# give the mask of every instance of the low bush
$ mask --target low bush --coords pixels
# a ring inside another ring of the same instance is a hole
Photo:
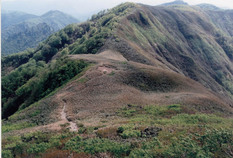
[[[133,125],[123,125],[125,126],[121,126],[117,129],[117,133],[124,139],[131,138],[136,138],[141,136],[141,131],[136,129]]]
[[[74,132],[64,132],[59,134],[38,132],[26,134],[20,137],[10,137],[3,140],[2,153],[2,157],[12,158],[15,157],[34,157],[64,155],[68,156],[71,154],[78,156],[82,155],[85,156],[95,156],[103,153],[115,157],[128,157],[132,158],[143,157],[157,157],[180,158],[184,157],[187,158],[204,157],[208,158],[215,157],[231,157],[231,153],[233,152],[233,134],[232,130],[222,129],[206,128],[202,127],[202,131],[191,133],[183,130],[169,131],[163,131],[159,132],[159,136],[143,138],[145,137],[138,138],[139,133],[137,133],[133,125],[125,125],[118,128],[118,135],[128,133],[124,139],[111,140],[111,138],[83,138],[79,136]],[[133,137],[135,139],[127,139]],[[52,151],[59,151],[57,153]]]
[[[83,139],[79,137],[75,137],[67,142],[65,147],[69,150],[74,151],[78,153],[82,153],[83,152],[93,154],[100,153],[109,152],[118,157],[126,156],[130,151],[130,145],[128,144],[123,144],[106,139],[94,138],[83,140]]]
[[[11,150],[2,150],[2,158],[13,158],[13,154],[12,154]]]
[[[183,106],[182,106],[178,104],[172,104],[174,105],[162,106],[148,106],[144,107],[144,110],[149,114],[151,114],[155,116],[159,116],[166,117],[174,115],[181,113],[182,113]]]
[[[36,154],[44,152],[49,148],[50,148],[50,144],[49,143],[45,143],[43,142],[39,144],[34,144],[29,147],[29,149],[27,149],[27,152],[30,154]]]
[[[11,124],[12,123],[3,124],[2,127],[2,133],[9,132],[14,130],[18,130],[26,128],[35,126],[35,124],[24,122],[23,123]]]
[[[125,139],[130,138],[136,138],[141,136],[141,132],[138,130],[124,130],[126,131],[122,131],[124,132],[120,134],[121,137]]]

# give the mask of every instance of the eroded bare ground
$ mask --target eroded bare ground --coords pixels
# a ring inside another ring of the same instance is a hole
[[[78,129],[77,125],[75,125],[77,124],[73,122],[68,120],[67,117],[66,110],[66,106],[67,106],[65,101],[64,100],[64,105],[61,113],[61,117],[62,121],[66,122],[64,123],[69,123],[70,124],[69,127],[71,131],[77,131]]]
[[[50,115],[56,120],[55,123],[39,126],[32,128],[24,129],[17,133],[26,133],[30,131],[45,130],[61,130],[63,124],[70,124],[66,127],[73,131],[78,131],[77,123],[81,123],[87,126],[114,126],[125,120],[116,116],[116,110],[129,104],[144,105],[159,105],[180,104],[192,107],[202,112],[211,113],[219,110],[227,115],[233,114],[232,110],[224,102],[198,83],[192,80],[174,72],[155,67],[128,61],[120,54],[118,52],[110,51],[105,51],[96,55],[73,55],[69,57],[72,59],[82,59],[97,63],[86,71],[84,75],[76,80],[69,83],[62,89],[60,90],[50,99],[56,107],[56,115]]]
[[[110,50],[106,50],[98,54],[88,54],[72,55],[68,56],[72,59],[81,59],[94,62],[97,63],[102,63],[118,61],[123,61],[121,62],[127,61],[119,52]]]

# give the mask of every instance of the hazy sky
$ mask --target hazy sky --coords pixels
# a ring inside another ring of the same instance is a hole
[[[175,1],[173,0],[2,0],[2,9],[7,10],[14,10],[23,11],[29,13],[40,15],[50,10],[59,10],[67,13],[76,17],[86,17],[91,15],[103,9],[111,8],[123,2],[127,2],[127,1],[152,5],[157,5],[168,2]],[[202,3],[206,3],[213,4],[220,7],[233,9],[233,0],[183,0],[191,5],[193,5]]]

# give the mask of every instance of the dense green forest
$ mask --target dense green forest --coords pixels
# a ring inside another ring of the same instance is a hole
[[[11,115],[16,111],[21,110],[25,108],[49,94],[57,88],[61,86],[81,72],[87,65],[84,61],[73,61],[62,59],[64,60],[59,60],[54,63],[47,65],[42,61],[38,61],[32,60],[26,64],[23,65],[12,72],[8,75],[2,78],[2,105],[3,103],[2,113],[3,119]]]

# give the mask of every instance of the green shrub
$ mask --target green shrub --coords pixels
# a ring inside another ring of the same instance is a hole
[[[123,131],[123,132],[124,133],[120,134],[122,138],[126,139],[129,138],[136,138],[141,136],[141,132],[138,130],[127,130]]]
[[[230,131],[222,129],[218,130],[216,129],[212,129],[214,130],[208,130],[202,135],[198,135],[198,137],[196,139],[200,141],[200,144],[205,152],[207,153],[211,152],[212,153],[219,153],[220,155],[224,154],[224,150],[225,152],[226,153],[231,152],[233,148],[233,132],[229,130]]]
[[[189,137],[185,137],[178,141],[174,141],[164,152],[163,155],[166,157],[172,157],[176,158],[185,157],[190,158],[203,157],[209,157],[212,155],[208,155],[211,153],[205,153],[200,146],[198,146],[197,142],[191,139],[193,138]]]
[[[209,124],[214,123],[218,124],[223,122],[223,119],[220,117],[214,116],[216,115],[200,114],[191,114],[193,115],[187,114],[179,114],[177,115],[172,117],[171,120],[175,122],[173,123],[194,124],[198,124],[202,123],[203,124],[207,124],[207,123]]]
[[[192,158],[201,157],[205,158],[218,157],[230,157],[233,147],[233,134],[232,130],[221,129],[203,128],[201,132],[190,133],[186,132],[185,133],[183,128],[181,131],[177,130],[174,132],[166,131],[163,137],[160,132],[158,137],[135,139],[139,134],[133,125],[125,125],[118,128],[118,134],[122,134],[126,133],[127,138],[133,137],[135,138],[126,141],[119,139],[116,141],[104,138],[87,138],[83,139],[74,132],[64,132],[60,134],[46,133],[38,132],[26,134],[20,137],[9,137],[3,141],[3,151],[2,153],[3,157],[13,157],[11,156],[21,157],[22,155],[39,156],[47,151],[59,149],[60,150],[65,150],[70,152],[83,153],[97,155],[100,153],[108,153],[117,157],[126,157],[126,156],[134,158],[139,157],[171,157],[178,158],[183,157]],[[115,129],[112,131],[116,131],[116,127]]]
[[[59,135],[54,135],[56,136],[51,137],[49,141],[50,147],[58,147],[62,145],[61,140],[61,136]]]
[[[169,105],[168,104],[167,109],[177,111],[175,112],[180,112],[181,110],[181,105],[177,104],[172,104],[174,105]]]
[[[133,116],[136,112],[136,110],[134,109],[129,109],[125,108],[121,110],[121,114],[126,117],[128,117]]]
[[[87,130],[85,127],[81,127],[78,129],[78,133],[81,134],[85,133]]]
[[[49,143],[45,143],[43,142],[39,144],[34,144],[29,147],[29,149],[27,149],[27,152],[30,154],[36,154],[45,152],[50,146],[50,144]]]
[[[2,133],[9,132],[14,130],[18,130],[26,128],[35,126],[35,124],[24,122],[25,123],[10,124],[6,124],[4,125],[3,123],[2,129]]]
[[[148,106],[144,107],[145,111],[149,114],[151,114],[155,116],[162,116],[162,117],[171,115],[175,115],[181,113],[182,113],[182,109],[183,107],[181,105],[177,104],[172,104],[174,105],[164,106]]]
[[[150,141],[143,141],[142,144],[141,148],[145,150],[150,149],[161,148],[162,146],[161,142],[159,140],[157,137],[153,137]]]
[[[221,129],[221,130],[212,129],[208,129],[204,134],[200,134],[185,136],[187,137],[182,137],[173,141],[172,144],[165,148],[165,150],[161,154],[165,157],[178,157],[176,158],[182,157],[193,158],[197,157],[210,158],[214,156],[219,157],[229,157],[228,153],[232,152],[233,142],[233,135],[232,131],[225,130]]]
[[[119,127],[118,126],[117,133],[122,133],[127,130],[130,130],[134,128],[134,126],[129,124],[125,124],[127,125],[123,125]]]
[[[2,150],[2,158],[13,158],[13,154],[12,154],[11,150]]]
[[[133,158],[142,157],[149,157],[147,158],[155,157],[159,157],[157,152],[155,151],[157,150],[161,150],[162,148],[161,142],[157,139],[159,138],[154,137],[153,139],[149,140],[144,140],[140,141],[140,145],[138,145],[138,148],[132,149],[132,151],[130,153],[129,157]]]
[[[131,150],[129,157],[130,158],[150,158],[154,157],[151,152],[143,149],[136,149],[132,151]]]
[[[66,146],[66,149],[74,151],[78,153],[84,152],[87,153],[94,154],[98,153],[109,152],[113,154],[117,157],[120,157],[129,153],[130,149],[130,148],[129,144],[121,144],[117,142],[112,141],[107,139],[103,139],[97,138],[83,140],[79,137],[75,137],[67,142],[65,148]]]
[[[29,145],[23,142],[17,142],[14,148],[13,149],[13,153],[16,155],[22,155],[25,151],[25,150],[27,147]]]
[[[140,130],[136,130],[134,126],[130,125],[123,125],[125,126],[120,126],[117,130],[117,132],[121,137],[125,139],[130,138],[136,138],[141,136],[141,134]]]
[[[61,44],[61,39],[62,41],[61,37],[53,35],[49,38],[48,44],[52,47],[54,47],[59,48]]]

